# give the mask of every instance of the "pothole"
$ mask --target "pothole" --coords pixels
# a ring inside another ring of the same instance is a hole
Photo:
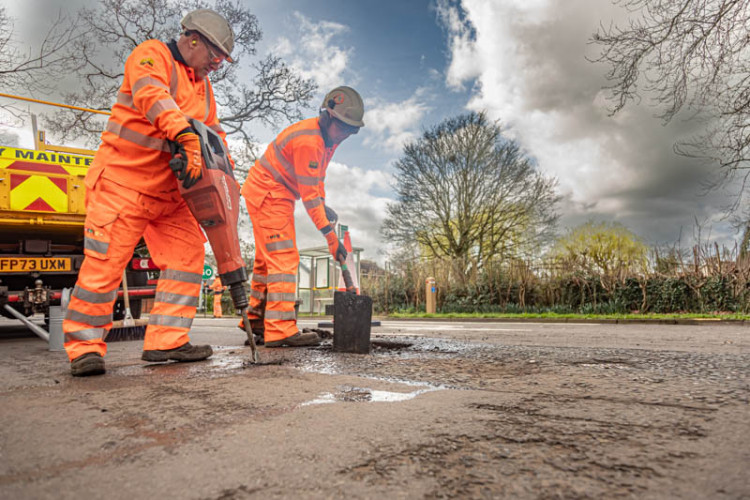
[[[414,343],[403,342],[399,342],[383,340],[375,340],[371,342],[371,349],[394,350],[398,350],[410,348]]]

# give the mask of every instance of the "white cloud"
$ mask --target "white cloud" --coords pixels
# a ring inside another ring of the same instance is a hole
[[[470,86],[474,92],[466,107],[475,111],[483,110],[506,127],[506,133],[517,140],[537,160],[542,171],[559,179],[561,193],[566,199],[563,222],[579,222],[589,217],[621,221],[650,241],[676,241],[682,226],[689,228],[694,217],[709,217],[718,210],[718,196],[695,202],[705,167],[673,154],[672,143],[690,134],[692,125],[677,120],[665,127],[653,117],[654,110],[644,106],[631,106],[613,118],[608,116],[601,89],[606,85],[605,67],[588,62],[585,55],[592,55],[588,39],[600,24],[623,15],[623,10],[607,2],[584,0],[461,0],[460,4],[439,0],[438,17],[446,29],[450,55],[445,81],[448,88],[461,89]],[[667,206],[673,208],[665,215]]]
[[[285,37],[279,38],[274,47],[273,52],[286,59],[290,65],[298,71],[303,77],[312,79],[325,91],[345,83],[352,84],[356,79],[356,75],[349,69],[349,63],[354,49],[350,47],[345,48],[337,41],[349,32],[349,28],[342,24],[328,21],[314,22],[299,12],[293,12],[294,21],[298,26],[297,35],[294,41]]]
[[[363,258],[372,260],[383,261],[379,251],[383,250],[379,231],[386,214],[386,205],[392,200],[376,193],[389,191],[390,176],[386,172],[375,170],[365,170],[333,161],[329,164],[326,174],[326,204],[337,212],[340,223],[349,226],[353,246],[364,248]],[[327,242],[312,223],[301,202],[297,202],[295,214],[298,248],[325,247]]]
[[[423,117],[431,109],[426,102],[424,89],[418,89],[413,95],[404,101],[398,102],[367,101],[365,119],[368,135],[364,141],[366,145],[382,148],[391,153],[398,153],[403,148],[404,144],[416,138]]]

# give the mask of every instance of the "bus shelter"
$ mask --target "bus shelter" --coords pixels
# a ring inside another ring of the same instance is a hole
[[[298,299],[302,301],[299,306],[299,312],[303,314],[325,314],[325,305],[333,305],[333,294],[338,284],[341,271],[339,266],[335,265],[332,257],[327,246],[300,249],[300,263],[298,271]],[[349,269],[357,279],[357,283],[361,283],[360,276],[360,255],[364,248],[353,247],[354,269]]]

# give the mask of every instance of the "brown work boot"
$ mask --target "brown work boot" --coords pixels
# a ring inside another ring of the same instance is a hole
[[[188,362],[204,360],[211,356],[213,352],[210,345],[198,345],[194,346],[188,342],[179,347],[168,350],[144,350],[142,354],[142,360],[150,362],[162,362],[170,360],[181,362]]]
[[[106,373],[104,358],[98,353],[92,352],[81,355],[70,362],[72,376],[81,377],[85,376],[100,375]]]
[[[265,343],[265,347],[282,347],[287,346],[292,347],[315,346],[320,344],[322,339],[316,332],[299,332],[289,337],[279,340],[271,341]]]

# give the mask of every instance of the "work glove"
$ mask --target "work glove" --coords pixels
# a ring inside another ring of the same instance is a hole
[[[347,252],[343,245],[338,239],[333,231],[331,231],[325,236],[328,243],[329,251],[332,256],[336,262],[342,262],[346,260]]]
[[[334,227],[338,220],[338,216],[337,214],[333,209],[326,205],[324,205],[325,213],[326,216],[329,222]]]
[[[191,129],[184,129],[175,139],[176,151],[173,158],[169,163],[178,180],[182,181],[183,187],[187,189],[195,185],[202,176],[202,160],[200,142],[198,135],[191,131]]]

